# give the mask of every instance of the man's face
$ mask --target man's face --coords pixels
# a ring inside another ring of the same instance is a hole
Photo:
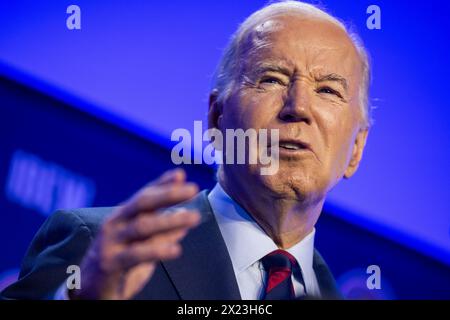
[[[304,198],[322,198],[344,175],[351,176],[356,169],[366,138],[366,132],[362,128],[362,119],[359,102],[359,91],[362,79],[361,63],[353,44],[344,31],[332,23],[322,20],[293,16],[275,17],[255,28],[244,44],[244,52],[241,57],[239,75],[233,91],[224,105],[217,122],[222,132],[229,128],[256,129],[279,129],[280,140],[279,169],[276,174],[269,176],[260,175],[260,165],[228,165],[225,169],[227,174],[243,178],[267,189],[276,196],[295,199]]]

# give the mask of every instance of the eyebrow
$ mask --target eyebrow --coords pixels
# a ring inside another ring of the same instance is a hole
[[[320,82],[322,82],[331,81],[340,83],[345,90],[346,92],[348,89],[348,84],[347,80],[343,77],[339,75],[334,73],[330,73],[330,74],[323,75],[315,77],[315,81]]]
[[[278,64],[272,63],[263,62],[259,64],[254,68],[254,73],[258,74],[262,74],[268,72],[274,72],[281,73],[285,75],[290,77],[292,74],[291,69],[290,71],[289,67]]]

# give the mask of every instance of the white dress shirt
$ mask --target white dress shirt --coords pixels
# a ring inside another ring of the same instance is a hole
[[[234,201],[223,189],[218,182],[213,190],[209,193],[208,198],[217,221],[229,253],[242,299],[245,300],[254,300],[261,299],[264,293],[266,278],[266,273],[262,264],[261,259],[273,251],[279,249],[273,241],[243,208]],[[294,272],[292,278],[296,297],[307,296],[321,297],[318,282],[313,268],[314,240],[315,228],[313,231],[297,244],[286,250],[288,252],[296,258],[301,270],[301,275]],[[303,284],[301,279],[303,276]]]

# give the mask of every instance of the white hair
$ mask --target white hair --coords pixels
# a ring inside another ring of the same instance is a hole
[[[231,37],[230,41],[224,51],[215,73],[213,77],[212,90],[217,93],[217,102],[224,103],[228,99],[235,85],[239,70],[239,61],[243,48],[243,43],[256,27],[269,20],[275,16],[299,14],[324,19],[333,23],[345,31],[354,45],[362,63],[362,82],[359,88],[360,90],[359,95],[362,118],[365,126],[368,127],[372,124],[371,113],[371,109],[369,104],[370,64],[368,54],[359,36],[343,23],[328,13],[314,5],[298,1],[286,0],[270,4],[252,14],[241,24],[237,30]]]

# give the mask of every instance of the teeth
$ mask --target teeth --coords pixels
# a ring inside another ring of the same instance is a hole
[[[279,145],[281,146],[279,147],[282,147],[286,149],[297,150],[301,149],[297,144],[289,143],[283,143]]]

